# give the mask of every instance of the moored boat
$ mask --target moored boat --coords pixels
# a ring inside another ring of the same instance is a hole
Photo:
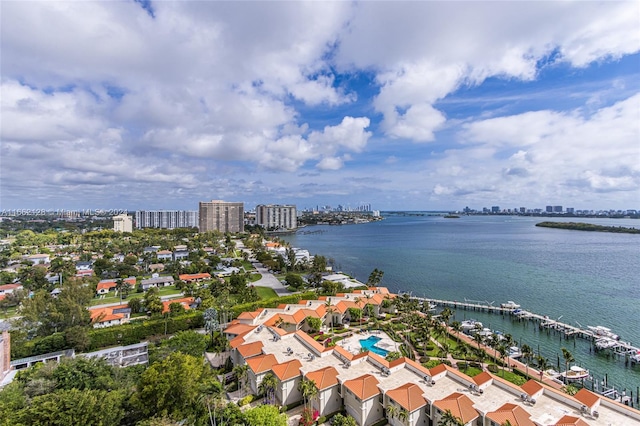
[[[518,304],[513,301],[509,301],[505,303],[500,304],[501,308],[508,309],[514,309],[512,310],[518,309],[522,306]]]
[[[509,357],[515,359],[522,357],[522,353],[521,349],[517,346],[511,346],[509,349]]]
[[[583,368],[575,365],[572,365],[569,370],[561,373],[562,377],[569,381],[581,380],[589,377],[589,370]]]
[[[587,328],[593,332],[596,336],[604,337],[615,340],[620,340],[620,337],[616,334],[612,332],[609,328],[601,326],[587,326]]]
[[[483,325],[482,323],[473,319],[468,319],[470,320],[465,320],[461,322],[460,326],[462,331],[467,334],[468,334],[473,330],[478,328],[482,329]]]

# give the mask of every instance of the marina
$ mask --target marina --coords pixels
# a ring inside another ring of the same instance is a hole
[[[591,340],[597,350],[609,350],[614,354],[629,358],[633,358],[636,363],[640,355],[640,348],[632,345],[630,342],[619,341],[620,337],[612,333],[610,329],[602,326],[590,326],[583,328],[560,322],[561,317],[555,320],[550,318],[546,315],[542,315],[512,307],[515,303],[511,301],[498,307],[490,303],[484,304],[471,302],[465,299],[465,302],[415,297],[419,301],[433,305],[455,309],[470,310],[504,315],[506,314],[511,315],[521,320],[530,320],[538,323],[540,328],[545,328],[559,332],[568,338],[574,336]],[[481,327],[483,323],[479,323]]]

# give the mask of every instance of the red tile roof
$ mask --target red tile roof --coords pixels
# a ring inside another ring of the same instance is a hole
[[[277,359],[272,353],[267,355],[261,355],[250,358],[246,360],[246,362],[250,369],[256,374],[259,374],[271,370],[272,366],[277,364]]]
[[[329,366],[315,371],[309,372],[306,374],[306,378],[314,382],[316,387],[321,390],[337,385],[339,383],[337,378],[338,374],[337,370],[333,366]]]
[[[212,276],[208,273],[198,273],[196,274],[183,274],[179,275],[179,279],[186,282],[190,281],[204,279],[208,279]]]
[[[467,424],[480,416],[473,406],[473,401],[467,396],[457,392],[455,392],[443,399],[436,401],[432,404],[442,411],[450,410],[454,416],[462,420],[463,424]]]
[[[362,401],[366,400],[376,395],[380,395],[380,391],[378,387],[379,381],[373,376],[369,374],[364,375],[354,379],[345,381],[344,386],[352,392]]]
[[[410,412],[410,413],[426,405],[427,402],[423,396],[423,391],[419,386],[413,383],[407,383],[389,391],[386,394],[403,408]]]
[[[272,366],[272,370],[275,376],[281,381],[285,381],[301,376],[300,368],[302,367],[302,363],[297,359],[295,359],[279,364]]]
[[[500,425],[504,424],[508,421],[513,426],[537,426],[534,422],[530,420],[531,415],[519,405],[510,403],[506,403],[495,411],[486,414],[486,418]]]
[[[554,426],[589,426],[589,424],[585,421],[578,417],[570,416],[568,415],[564,415]]]
[[[172,299],[161,302],[163,303],[163,313],[169,312],[170,310],[170,305],[173,303],[177,303],[181,304],[184,308],[185,310],[189,310],[190,309],[190,305],[194,303],[195,299],[194,297],[185,297],[187,298]]]
[[[584,388],[581,388],[573,397],[583,404],[590,408],[592,408],[599,402],[600,398],[599,396],[592,392],[591,392]]]
[[[262,354],[262,349],[264,345],[261,341],[254,342],[243,344],[237,347],[237,349],[240,354],[245,359]]]
[[[532,379],[527,382],[521,386],[521,388],[527,395],[532,396],[533,396],[543,389],[543,386],[538,382]]]

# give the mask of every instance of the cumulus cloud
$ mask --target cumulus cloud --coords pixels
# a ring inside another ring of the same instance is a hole
[[[638,165],[630,163],[638,147],[630,142],[639,132],[630,123],[637,118],[637,95],[611,106],[610,96],[593,95],[585,107],[566,110],[545,107],[510,115],[497,110],[483,111],[491,120],[470,116],[452,120],[439,105],[460,91],[480,86],[488,80],[535,82],[543,65],[562,64],[581,69],[595,62],[613,61],[640,50],[636,5],[632,2],[539,2],[487,3],[407,2],[400,4],[380,2],[162,2],[153,3],[153,15],[134,2],[6,2],[2,7],[0,38],[2,53],[1,202],[20,206],[29,197],[48,201],[57,195],[68,201],[105,197],[140,204],[170,196],[191,201],[210,195],[259,201],[262,194],[302,197],[354,194],[370,191],[393,201],[428,195],[451,199],[506,189],[501,181],[510,181],[509,191],[557,191],[552,182],[560,182],[565,193],[631,191],[638,182]],[[382,172],[390,177],[378,185],[364,186]],[[319,185],[310,193],[305,184],[324,182],[331,190]]]

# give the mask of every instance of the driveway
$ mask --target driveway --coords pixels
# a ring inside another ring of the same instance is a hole
[[[281,282],[260,263],[255,262],[251,264],[256,268],[257,273],[261,274],[261,279],[251,284],[257,286],[268,287],[273,289],[278,295],[278,296],[282,296],[292,294]]]

